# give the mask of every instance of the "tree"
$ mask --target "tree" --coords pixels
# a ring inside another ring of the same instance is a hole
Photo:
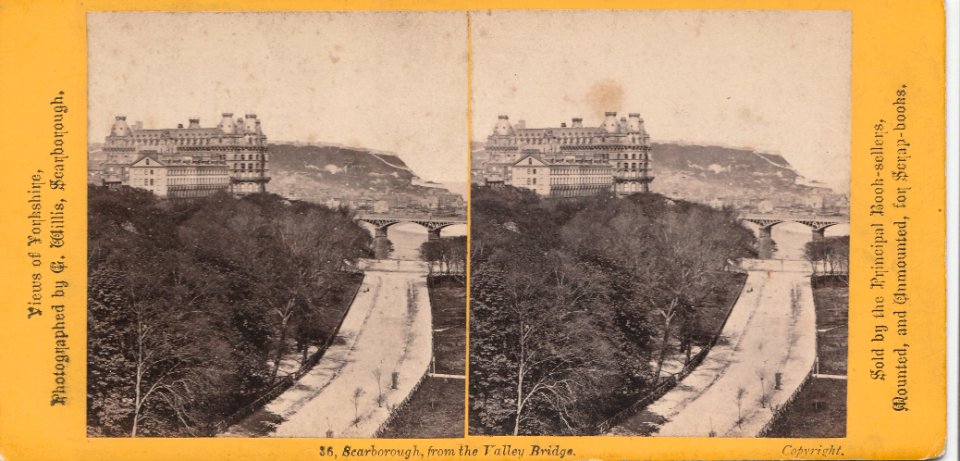
[[[216,421],[253,399],[277,372],[276,367],[294,340],[305,360],[309,346],[326,340],[336,327],[352,274],[347,273],[359,257],[369,255],[370,238],[346,210],[332,210],[316,205],[287,201],[275,195],[259,194],[238,198],[225,193],[188,201],[160,201],[147,192],[125,188],[116,191],[90,187],[88,349],[89,353],[88,424],[90,435],[167,436],[207,434]]]
[[[466,273],[466,236],[455,236],[453,237],[445,237],[435,240],[429,240],[420,245],[420,258],[427,263],[428,275],[453,276],[463,281]]]
[[[364,393],[363,389],[357,386],[352,394],[352,400],[355,410],[355,417],[353,423],[355,425],[359,424],[361,419],[359,415],[359,405],[360,399]]]
[[[441,250],[439,241],[435,240],[429,240],[422,243],[419,250],[420,257],[427,265],[428,275],[432,276],[439,271],[439,268],[435,268],[441,258],[440,254]]]
[[[804,256],[810,264],[814,275],[822,274],[829,275],[834,275],[844,283],[848,283],[849,261],[849,236],[839,236],[837,237],[827,237],[823,239],[807,242],[804,247]]]
[[[718,276],[732,261],[753,254],[754,237],[730,213],[647,193],[625,199],[603,196],[570,201],[540,202],[537,196],[508,188],[500,190],[474,189],[472,196],[470,380],[471,426],[484,434],[589,434],[595,424],[622,409],[624,400],[635,398],[654,385],[661,371],[651,372],[650,358],[655,355],[658,369],[662,367],[676,332],[689,358],[691,342],[699,335],[700,306],[710,302],[723,278]]]
[[[377,384],[378,393],[377,402],[378,407],[382,407],[383,402],[382,383],[382,364],[373,370],[372,374]]]
[[[583,405],[619,385],[614,373],[614,350],[597,324],[608,318],[590,309],[589,304],[598,301],[600,289],[591,269],[559,250],[544,249],[542,231],[550,231],[549,227],[536,227],[530,231],[517,225],[518,235],[509,235],[501,232],[516,232],[505,227],[491,228],[492,235],[475,231],[472,242],[494,250],[472,262],[471,367],[471,399],[474,410],[470,413],[493,433],[520,434],[561,432],[575,434],[587,430],[598,416],[593,405]]]
[[[99,269],[93,275],[91,298],[91,338],[105,337],[106,341],[93,342],[96,359],[91,360],[91,369],[98,378],[95,384],[101,388],[96,394],[112,395],[106,429],[116,431],[118,421],[126,421],[128,434],[136,438],[144,425],[154,432],[166,430],[172,418],[191,434],[203,423],[201,395],[212,390],[219,377],[220,358],[212,352],[218,351],[216,333],[206,347],[199,347],[193,337],[199,331],[208,331],[207,316],[202,312],[192,310],[189,304],[173,305],[163,282],[170,280],[169,258],[145,251],[129,256],[128,265],[136,264],[137,270],[120,270],[124,265],[117,261],[118,268]],[[105,349],[112,351],[122,359],[103,362]]]

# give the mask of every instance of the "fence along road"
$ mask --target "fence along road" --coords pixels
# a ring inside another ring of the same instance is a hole
[[[700,365],[675,387],[638,414],[610,430],[608,435],[634,435],[648,432],[650,423],[656,426],[654,436],[736,437],[756,437],[772,419],[775,411],[792,398],[812,369],[816,353],[816,324],[809,264],[804,261],[782,260],[750,260],[743,263],[749,274],[741,295],[733,309],[717,343]],[[775,389],[776,372],[781,372],[781,389]]]
[[[358,293],[339,331],[339,336],[316,365],[291,387],[254,414],[229,428],[222,436],[247,437],[263,436],[282,437],[372,437],[389,417],[392,409],[406,400],[428,368],[432,351],[431,310],[423,262],[385,260],[365,262],[365,277]],[[398,373],[397,386],[393,388],[393,371]],[[382,392],[382,403],[377,402]]]

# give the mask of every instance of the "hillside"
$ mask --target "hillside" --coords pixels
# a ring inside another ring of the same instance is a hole
[[[808,179],[796,172],[783,156],[749,150],[714,146],[686,145],[666,143],[654,143],[651,147],[651,171],[656,178],[652,186],[657,190],[671,196],[708,203],[712,201],[717,201],[743,208],[761,207],[760,202],[768,202],[767,206],[778,207],[813,206],[821,201],[826,208],[846,208],[846,199],[823,184]]]
[[[415,175],[398,156],[387,154],[375,154],[357,149],[328,146],[281,144],[271,144],[269,148],[270,156],[270,166],[272,179],[270,185],[274,191],[288,187],[301,187],[307,190],[316,188],[321,190],[333,188],[339,189],[374,190],[409,186]]]
[[[335,205],[342,204],[357,208],[364,208],[371,201],[388,201],[390,209],[444,209],[448,211],[462,207],[460,203],[462,199],[438,184],[421,181],[413,171],[397,155],[359,149],[328,145],[303,145],[283,143],[269,145],[271,179],[267,190],[284,196]]]

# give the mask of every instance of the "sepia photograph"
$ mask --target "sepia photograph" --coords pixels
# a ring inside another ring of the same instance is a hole
[[[851,21],[846,11],[495,11],[471,13],[472,79],[469,434],[494,435],[840,438],[846,436],[849,236]]]
[[[87,436],[94,437],[213,437],[446,438],[464,435],[466,377],[466,197],[469,179],[467,17],[462,13],[353,12],[223,13],[105,12],[88,14],[89,71]]]

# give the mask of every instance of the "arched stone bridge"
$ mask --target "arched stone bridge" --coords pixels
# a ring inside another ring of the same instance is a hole
[[[748,214],[739,216],[741,220],[756,224],[759,228],[759,258],[768,259],[772,257],[773,248],[772,229],[775,225],[785,222],[796,222],[812,228],[812,241],[823,240],[825,229],[838,224],[849,224],[849,218],[842,216],[830,216],[822,217],[816,216],[788,215]]]
[[[392,225],[404,222],[413,223],[420,225],[426,228],[428,232],[428,240],[434,240],[439,239],[441,230],[452,225],[467,223],[466,217],[456,216],[440,216],[428,214],[420,215],[388,214],[368,213],[361,213],[356,215],[357,219],[376,226],[376,237],[387,237],[387,229]]]
[[[456,216],[439,216],[428,214],[417,215],[409,214],[390,214],[368,213],[360,213],[356,215],[356,219],[374,225],[376,229],[373,246],[376,259],[385,259],[389,256],[388,228],[393,225],[406,222],[418,224],[426,228],[428,232],[428,240],[436,240],[440,238],[441,230],[448,226],[467,223],[466,217]]]

